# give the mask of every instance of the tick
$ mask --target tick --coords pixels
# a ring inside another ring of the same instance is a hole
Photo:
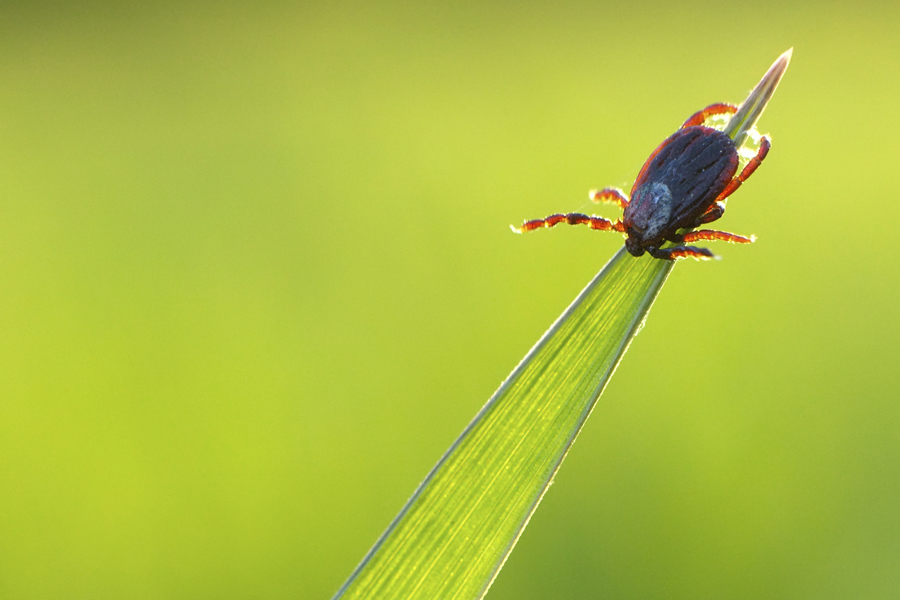
[[[751,243],[756,239],[722,231],[695,228],[721,218],[725,211],[725,202],[760,165],[770,149],[770,140],[762,135],[757,153],[736,176],[739,160],[738,151],[732,139],[721,131],[702,125],[709,117],[734,114],[738,110],[733,104],[712,104],[689,117],[682,126],[653,152],[643,166],[632,188],[630,198],[622,189],[612,188],[589,192],[591,201],[615,203],[623,209],[623,218],[615,221],[579,213],[555,214],[542,219],[527,221],[520,227],[512,229],[519,233],[564,223],[572,225],[585,224],[595,230],[616,231],[626,235],[625,247],[635,258],[647,253],[656,259],[672,260],[689,257],[706,260],[715,256],[709,249],[684,244],[704,240],[715,240],[736,243]],[[674,242],[676,246],[661,248],[665,242]]]

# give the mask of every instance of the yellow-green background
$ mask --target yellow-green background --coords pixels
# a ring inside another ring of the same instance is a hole
[[[897,598],[900,593],[900,271],[897,227],[900,222],[900,7],[895,3],[472,3],[445,3],[17,3],[0,7],[0,598],[327,598],[334,593],[437,459],[543,331],[621,244],[621,237],[568,227],[515,237],[507,225],[558,211],[591,210],[586,191],[633,179],[647,154],[691,112],[713,101],[740,101],[779,53],[794,45],[794,60],[759,127],[774,137],[768,161],[732,200],[721,228],[760,237],[754,247],[715,246],[723,261],[679,265],[493,589],[489,598]]]

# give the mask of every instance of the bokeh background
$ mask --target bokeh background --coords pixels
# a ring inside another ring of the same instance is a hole
[[[692,112],[714,101],[740,101],[780,53],[795,46],[794,61],[759,126],[774,139],[768,161],[730,203],[721,228],[760,237],[753,247],[716,246],[722,262],[679,264],[490,594],[489,598],[897,598],[900,593],[900,263],[897,249],[900,67],[900,4],[880,3],[335,2],[324,3],[4,3],[0,11],[0,596],[7,598],[328,598],[335,592],[435,462],[534,342],[622,243],[621,237],[571,227],[514,236],[507,225],[559,211],[595,211],[585,198],[589,188],[629,184],[649,152]]]

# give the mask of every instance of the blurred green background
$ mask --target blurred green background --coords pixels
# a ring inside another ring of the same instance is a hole
[[[715,101],[740,101],[779,54],[794,45],[794,60],[759,127],[774,138],[768,161],[730,203],[721,229],[760,236],[753,247],[716,246],[721,262],[679,264],[488,598],[896,598],[900,592],[900,263],[897,259],[900,9],[897,3],[585,3],[191,3],[175,5],[4,3],[0,17],[0,592],[3,598],[328,598],[336,591],[427,472],[534,342],[622,243],[621,237],[568,227],[516,237],[507,225],[559,211],[595,211],[586,199],[589,188],[630,184],[649,152],[695,110]]]

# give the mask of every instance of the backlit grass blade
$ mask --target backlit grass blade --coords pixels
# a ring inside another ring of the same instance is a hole
[[[550,484],[553,477],[648,312],[675,263],[649,258],[634,258],[621,248],[536,344],[432,470],[335,597],[345,599],[470,599],[484,596]],[[731,136],[751,130],[788,64],[790,50],[779,58],[736,115],[741,123],[724,125]]]

